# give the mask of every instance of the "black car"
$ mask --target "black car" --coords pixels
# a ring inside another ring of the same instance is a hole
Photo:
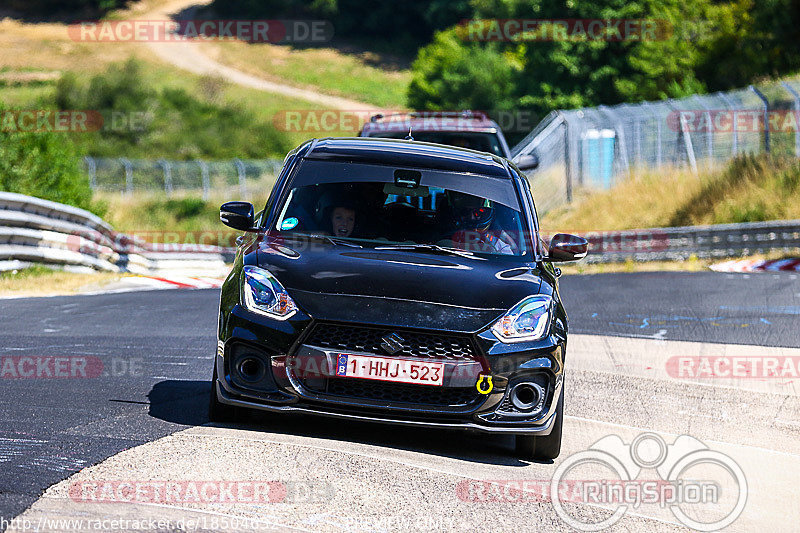
[[[411,133],[413,140],[461,147],[491,153],[511,160],[511,152],[500,126],[484,113],[466,110],[459,112],[430,111],[372,115],[359,132],[360,137],[403,139]],[[528,171],[535,169],[540,164],[536,155],[520,155],[517,160],[519,170]]]
[[[252,204],[232,201],[222,206],[220,217],[225,224],[244,231],[232,271],[221,289],[218,348],[215,360],[209,418],[229,422],[245,407],[280,413],[305,413],[396,424],[464,429],[516,435],[518,452],[530,459],[552,459],[559,455],[564,407],[564,367],[568,322],[558,291],[558,270],[552,262],[580,259],[587,253],[587,241],[571,235],[557,234],[548,247],[538,239],[538,222],[528,182],[509,160],[482,152],[406,140],[357,138],[311,140],[289,153],[265,209],[255,217]]]

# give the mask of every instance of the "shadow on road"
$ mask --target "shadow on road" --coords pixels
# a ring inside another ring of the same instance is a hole
[[[196,426],[208,423],[208,399],[211,388],[209,381],[188,381],[168,380],[156,383],[148,394],[150,406],[149,411],[150,416],[173,423],[190,426]]]
[[[527,466],[529,462],[513,457],[513,437],[482,434],[459,430],[432,429],[397,426],[298,414],[282,415],[249,410],[245,419],[236,424],[212,424],[216,427],[228,427],[280,434],[319,438],[338,441],[351,442],[424,453],[479,463],[508,466]],[[181,425],[194,426],[208,424],[208,396],[211,389],[210,382],[168,380],[157,383],[148,394],[150,402],[149,414],[156,418]]]

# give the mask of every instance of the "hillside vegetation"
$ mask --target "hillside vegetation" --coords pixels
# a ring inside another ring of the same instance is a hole
[[[800,219],[800,161],[795,157],[747,156],[737,158],[724,168],[697,176],[686,170],[644,175],[626,180],[606,192],[587,191],[569,206],[549,212],[542,217],[542,229],[562,231],[615,230],[692,225],[749,222],[783,219]]]

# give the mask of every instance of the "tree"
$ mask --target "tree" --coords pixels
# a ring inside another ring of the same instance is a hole
[[[9,8],[24,15],[44,20],[48,20],[65,16],[76,21],[84,17],[101,15],[111,10],[122,7],[127,4],[128,0],[9,0]]]
[[[432,44],[421,49],[413,66],[415,74],[409,86],[408,93],[408,105],[414,109],[437,110],[458,110],[467,109],[490,110],[509,109],[513,103],[512,98],[514,74],[512,66],[494,46],[481,47],[477,44],[465,45],[454,29],[437,33]]]
[[[713,90],[746,85],[759,76],[786,73],[800,69],[800,8],[795,0],[766,0],[757,4],[752,0],[559,0],[473,0],[473,20],[522,19],[561,21],[586,19],[647,21],[657,29],[655,39],[591,39],[574,32],[568,37],[551,38],[558,23],[545,25],[550,31],[535,37],[529,34],[515,39],[501,33],[498,43],[474,40],[477,35],[485,37],[491,34],[471,31],[471,26],[455,28],[437,36],[433,43],[419,51],[408,96],[409,106],[424,109],[453,108],[471,100],[470,89],[498,103],[487,107],[508,106],[532,110],[541,116],[555,109],[681,97]],[[483,87],[497,74],[501,85],[493,92]],[[496,65],[471,65],[480,57],[490,58]],[[459,74],[454,84],[451,71],[454,67]]]

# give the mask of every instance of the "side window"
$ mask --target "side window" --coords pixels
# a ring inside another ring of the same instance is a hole
[[[264,227],[271,211],[271,205],[275,202],[278,189],[279,189],[286,179],[286,175],[292,167],[295,160],[296,151],[291,151],[284,159],[281,169],[277,174],[275,183],[269,195],[265,208],[256,215],[254,219],[257,227]]]

